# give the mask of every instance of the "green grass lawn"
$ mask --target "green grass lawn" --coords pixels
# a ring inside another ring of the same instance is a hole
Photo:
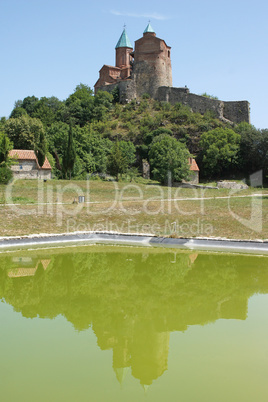
[[[43,233],[60,233],[78,231],[112,231],[142,233],[179,237],[219,237],[249,239],[268,239],[268,190],[252,188],[237,191],[222,189],[188,189],[160,186],[155,183],[142,183],[90,181],[54,181],[18,180],[11,186],[0,185],[0,236],[25,235]],[[79,194],[85,196],[85,204],[77,204]]]

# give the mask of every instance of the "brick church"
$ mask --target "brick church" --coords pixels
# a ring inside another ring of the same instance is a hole
[[[170,54],[171,47],[166,44],[164,40],[157,37],[150,23],[149,22],[143,34],[143,37],[135,41],[135,51],[133,48],[125,29],[125,27],[119,39],[115,48],[116,52],[116,67],[104,65],[99,72],[100,76],[94,87],[96,92],[99,88],[108,90],[107,85],[116,84],[123,81],[132,83],[131,90],[134,92],[132,97],[138,97],[145,93],[147,93],[154,97],[159,87],[164,86],[172,87],[172,74]]]
[[[104,65],[99,72],[99,78],[94,87],[96,93],[99,89],[111,92],[116,88],[118,89],[120,102],[126,103],[133,99],[140,99],[144,93],[149,94],[153,99],[164,102],[168,102],[172,104],[181,103],[190,107],[192,111],[203,114],[207,111],[211,111],[218,118],[226,122],[230,122],[239,123],[243,121],[250,123],[250,107],[249,102],[245,100],[239,101],[224,101],[203,96],[192,93],[187,87],[172,87],[171,48],[164,40],[157,37],[155,32],[150,23],[149,23],[143,33],[143,37],[135,41],[135,47],[133,48],[125,29],[125,27],[115,47],[116,55],[115,66]]]

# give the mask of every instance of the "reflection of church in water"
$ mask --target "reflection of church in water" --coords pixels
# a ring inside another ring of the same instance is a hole
[[[219,319],[231,319],[246,320],[249,297],[256,293],[268,293],[267,258],[259,258],[256,267],[256,259],[246,256],[233,255],[229,256],[217,254],[211,255],[182,252],[142,250],[138,252],[133,250],[120,253],[116,248],[105,253],[103,247],[100,252],[91,252],[83,251],[66,255],[57,254],[49,258],[39,255],[31,257],[0,257],[0,299],[3,298],[25,317],[53,318],[61,314],[79,331],[88,329],[91,325],[98,340],[98,344],[101,350],[113,349],[113,368],[119,383],[123,381],[127,370],[145,386],[149,385],[168,369],[168,356],[170,331],[186,331],[190,325],[203,325],[214,322]]]
[[[139,379],[142,385],[150,385],[152,381],[161,376],[168,367],[168,356],[170,332],[158,332],[151,322],[140,322],[133,329],[130,337],[121,333],[121,328],[119,337],[106,331],[102,333],[98,333],[98,329],[94,328],[96,334],[98,339],[98,344],[102,350],[113,349],[113,368],[116,374],[118,380],[121,384],[129,367],[131,367],[131,374],[137,379]],[[129,333],[129,328],[125,328],[127,329]]]

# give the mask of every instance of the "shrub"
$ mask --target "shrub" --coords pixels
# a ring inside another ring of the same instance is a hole
[[[201,94],[201,96],[216,100],[218,100],[218,97],[213,95],[210,95],[205,92]]]
[[[13,175],[13,174],[9,166],[8,166],[4,163],[3,162],[0,166],[0,183],[3,184],[8,184],[11,179],[12,179]]]
[[[148,93],[144,93],[142,96],[142,99],[150,99],[150,95]]]

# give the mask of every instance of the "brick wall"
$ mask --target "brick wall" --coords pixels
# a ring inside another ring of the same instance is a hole
[[[140,97],[145,93],[147,93],[154,97],[157,91],[160,86],[172,86],[172,74],[170,54],[170,47],[166,45],[165,41],[154,36],[153,34],[147,33],[140,39],[135,42],[134,63],[132,76],[135,83],[137,96]]]

